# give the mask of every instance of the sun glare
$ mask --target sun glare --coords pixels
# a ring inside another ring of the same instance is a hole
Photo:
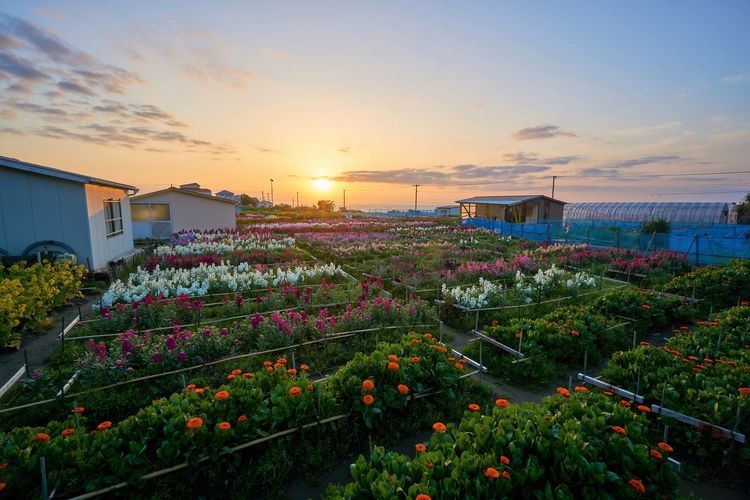
[[[325,191],[329,190],[332,186],[332,182],[328,179],[323,178],[319,178],[317,179],[313,179],[312,183],[315,188],[319,191]]]

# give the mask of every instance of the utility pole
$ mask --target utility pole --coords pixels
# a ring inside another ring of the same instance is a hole
[[[414,210],[416,213],[417,209],[417,196],[419,184],[416,184],[414,185],[415,189],[415,193]]]
[[[343,204],[342,208],[344,212],[346,209],[346,191],[344,188],[343,193]]]
[[[297,190],[296,195],[296,203],[298,209],[299,207],[299,193]]]
[[[551,198],[554,199],[555,187],[555,181],[557,177],[553,175],[552,178],[552,189]]]
[[[273,184],[274,180],[271,178],[270,177],[271,187],[271,192],[270,194],[272,206],[273,206],[274,202],[273,191]]]

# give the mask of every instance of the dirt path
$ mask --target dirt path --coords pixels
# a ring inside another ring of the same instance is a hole
[[[91,307],[98,299],[98,296],[87,296],[82,299],[75,299],[72,305],[61,308],[52,312],[49,316],[54,319],[52,325],[44,334],[23,332],[21,348],[17,350],[13,349],[0,350],[0,387],[7,382],[25,363],[24,350],[28,360],[29,372],[44,367],[49,357],[60,344],[59,335],[61,331],[63,321],[68,325],[79,313],[79,307],[82,319],[89,319],[95,314]]]

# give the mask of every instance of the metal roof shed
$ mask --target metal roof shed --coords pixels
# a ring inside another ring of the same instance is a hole
[[[462,220],[476,218],[491,219],[515,223],[536,223],[548,221],[562,221],[564,202],[542,195],[515,195],[511,196],[479,196],[455,201],[460,205],[460,215]]]

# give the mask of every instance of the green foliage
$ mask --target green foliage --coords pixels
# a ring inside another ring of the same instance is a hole
[[[663,218],[658,218],[660,219],[655,219],[644,221],[641,230],[641,232],[645,234],[660,233],[669,233],[670,229],[670,222]]]

